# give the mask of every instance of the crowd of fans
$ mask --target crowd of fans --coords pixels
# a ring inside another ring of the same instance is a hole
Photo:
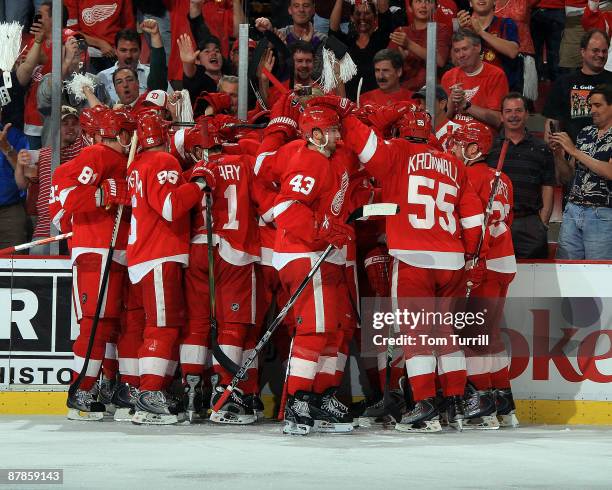
[[[94,88],[83,88],[83,98],[63,90],[61,117],[61,163],[73,157],[83,147],[78,112],[86,106],[154,104],[168,108],[168,118],[177,119],[174,103],[188,92],[195,115],[223,110],[236,116],[238,105],[238,32],[240,23],[250,23],[249,58],[249,120],[260,122],[283,86],[298,91],[318,89],[323,63],[323,49],[332,37],[343,43],[356,65],[357,74],[333,91],[358,103],[389,105],[402,101],[424,99],[427,23],[433,19],[437,22],[435,132],[442,145],[457,125],[475,119],[489,126],[497,136],[487,161],[495,167],[504,137],[511,142],[504,169],[514,184],[514,220],[512,231],[517,258],[546,258],[550,256],[547,237],[555,186],[564,186],[564,212],[557,257],[572,259],[612,259],[612,166],[602,164],[612,158],[612,80],[612,62],[608,63],[612,2],[593,0],[315,0],[271,0],[271,17],[257,17],[242,0],[108,0],[64,0],[62,12],[62,78],[66,83],[83,73],[93,74]],[[52,1],[19,1],[0,1],[0,22],[18,21],[24,26],[21,54],[0,93],[2,104],[0,142],[0,248],[50,235],[47,201],[51,189],[51,143],[49,125],[51,110]],[[528,116],[543,102],[544,132],[527,130]],[[229,108],[224,106],[218,93],[230,95]],[[31,253],[49,253],[49,248],[34,248]]]

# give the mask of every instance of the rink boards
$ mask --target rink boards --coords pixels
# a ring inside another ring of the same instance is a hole
[[[612,424],[612,263],[562,263],[541,262],[519,264],[519,271],[509,291],[504,320],[504,336],[514,354],[511,367],[512,384],[520,417],[524,422],[545,423]],[[64,259],[1,259],[0,264],[0,413],[60,414],[65,412],[65,392],[71,364],[71,345],[78,331],[71,300],[71,263]],[[268,373],[263,376],[270,381],[263,389],[264,401],[272,402],[272,392],[277,392],[280,381],[279,364],[268,358]],[[356,360],[352,357],[348,382],[353,397],[362,396]],[[272,403],[267,403],[270,416]]]

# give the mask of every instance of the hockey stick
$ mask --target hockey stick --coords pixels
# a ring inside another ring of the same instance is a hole
[[[208,266],[209,294],[211,335],[211,345],[214,357],[222,367],[234,375],[238,372],[239,366],[230,359],[222,350],[218,342],[218,329],[216,315],[215,280],[214,271],[214,251],[212,222],[212,199],[211,190],[206,190],[205,195],[206,207],[205,211],[206,215]]]
[[[85,377],[91,356],[96,332],[100,317],[102,305],[107,291],[107,287],[118,233],[121,222],[123,211],[123,205],[119,205],[117,211],[114,223],[110,244],[104,265],[100,287],[99,291],[87,349],[82,368],[77,378],[71,385],[69,389],[69,397],[74,395]],[[131,140],[127,165],[128,170],[135,156],[137,145],[137,134],[134,130]]]
[[[329,244],[325,250],[319,257],[309,272],[297,288],[296,290],[271,324],[253,350],[251,354],[244,362],[213,408],[215,412],[219,411],[223,406],[240,381],[245,377],[247,371],[269,340],[276,329],[282,322],[290,309],[295,303],[321,265],[329,255],[333,249],[333,245]],[[390,216],[399,213],[399,205],[392,203],[380,203],[374,204],[366,205],[352,212],[346,222],[349,224],[357,220],[367,218],[371,216]]]
[[[476,266],[485,237],[489,219],[493,212],[493,203],[498,190],[499,183],[501,179],[501,171],[505,160],[509,145],[509,139],[505,139],[503,143],[497,165],[495,170],[495,174],[484,217],[480,237],[474,254],[473,267]],[[473,286],[472,281],[468,281],[467,285],[466,296],[469,300]]]
[[[69,233],[62,234],[52,237],[37,240],[27,243],[5,248],[0,250],[0,256],[13,254],[12,253],[32,248],[36,246],[63,240],[72,237],[72,232],[67,232]]]

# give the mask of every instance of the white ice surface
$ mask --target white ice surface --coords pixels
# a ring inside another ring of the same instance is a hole
[[[1,416],[0,421],[0,468],[64,468],[64,488],[148,489],[281,489],[285,490],[366,489],[374,490],[424,488],[612,488],[612,427],[526,426],[515,430],[452,432],[424,435],[411,435],[392,431],[361,429],[346,435],[282,436],[279,424],[271,423],[248,427],[226,427],[208,423],[188,426],[145,427],[105,420],[101,422],[72,422],[58,416]],[[49,486],[36,485],[31,487],[40,490]],[[17,489],[30,487],[20,484]]]

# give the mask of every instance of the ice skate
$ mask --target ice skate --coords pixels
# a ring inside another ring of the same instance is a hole
[[[168,390],[164,392],[168,403],[168,406],[170,413],[175,414],[177,417],[178,422],[184,422],[187,418],[186,410],[185,405],[183,401],[183,393],[177,393],[173,391]]]
[[[495,390],[495,397],[497,413],[497,418],[501,428],[514,428],[519,427],[519,421],[515,413],[515,405],[511,389],[499,389]]]
[[[395,429],[402,432],[438,432],[442,430],[439,418],[439,413],[436,407],[434,398],[427,398],[427,399],[416,402],[414,408],[405,414],[402,418],[400,422],[395,425]]]
[[[139,394],[139,389],[126,383],[119,383],[113,394],[112,401],[116,409],[113,417],[116,422],[127,422],[131,421],[135,413],[135,404]]]
[[[68,420],[87,421],[98,421],[103,419],[105,408],[104,404],[95,400],[94,390],[87,391],[79,389],[72,395],[69,394],[67,401],[67,406],[69,410],[67,416]]]
[[[464,415],[465,415],[463,427],[465,430],[472,429],[494,430],[499,429],[500,425],[497,419],[495,401],[492,390],[477,390],[471,386],[468,386],[464,400]]]
[[[337,388],[331,387],[320,395],[314,393],[310,405],[310,412],[314,420],[314,430],[318,432],[327,433],[347,433],[353,431],[353,417],[349,412],[349,408],[337,399],[335,395]]]
[[[239,388],[234,388],[229,398],[220,410],[216,412],[212,411],[210,418],[212,422],[224,424],[231,424],[244,425],[251,424],[257,421],[257,418],[251,403],[247,403],[246,397]],[[217,401],[222,396],[226,387],[222,385],[214,386],[213,395],[211,401],[211,406],[214,406]]]
[[[112,398],[117,385],[116,379],[108,379],[103,377],[98,383],[98,393],[97,400],[105,405],[105,413],[112,416],[115,412],[116,408],[112,402]]]
[[[395,413],[403,414],[406,410],[406,404],[403,392],[399,389],[389,391],[388,402],[389,406],[385,407],[383,398],[368,406],[361,416],[358,419],[358,425],[365,428],[376,426],[386,427],[394,424],[399,421],[391,414]]]
[[[460,396],[450,396],[444,398],[441,405],[438,406],[438,408],[442,425],[447,425],[459,431],[463,430],[464,413],[463,402],[463,398]]]
[[[264,405],[258,393],[250,394],[244,396],[245,403],[250,404],[255,414],[258,421],[263,420],[264,418]]]
[[[135,406],[135,413],[132,419],[133,424],[167,425],[176,424],[178,421],[177,414],[171,413],[168,401],[162,391],[142,391],[137,398]]]
[[[302,391],[297,391],[295,395],[288,395],[284,413],[284,420],[285,424],[283,428],[283,433],[293,435],[307,435],[314,430],[314,421],[310,413],[310,407],[309,403],[313,394]]]
[[[183,402],[186,410],[187,418],[190,423],[194,420],[196,414],[201,414],[203,409],[202,377],[199,375],[195,375],[187,374],[185,378]]]

